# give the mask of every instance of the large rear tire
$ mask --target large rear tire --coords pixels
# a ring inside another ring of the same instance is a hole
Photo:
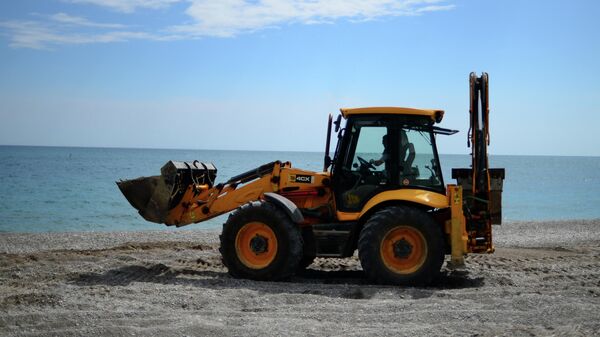
[[[228,269],[230,275],[237,278],[246,278],[256,280],[280,280],[288,278],[296,272],[303,254],[302,247],[302,239],[299,227],[293,223],[287,214],[270,202],[258,201],[242,206],[231,214],[223,227],[220,250],[224,263]]]
[[[402,285],[427,285],[437,277],[444,259],[444,244],[442,230],[428,214],[416,208],[404,206],[396,206],[383,209],[374,214],[366,223],[360,234],[358,243],[359,257],[364,271],[372,281],[383,284]]]

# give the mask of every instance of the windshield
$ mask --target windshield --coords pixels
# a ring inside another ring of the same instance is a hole
[[[437,189],[443,188],[443,182],[435,146],[435,141],[432,127],[425,125],[417,125],[402,123],[394,127],[388,122],[381,120],[363,120],[354,122],[348,131],[351,135],[349,145],[345,150],[343,165],[343,169],[358,173],[367,166],[371,174],[378,177],[377,185],[393,185],[403,187],[413,187]]]

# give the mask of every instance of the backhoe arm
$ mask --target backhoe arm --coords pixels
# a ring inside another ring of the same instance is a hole
[[[487,73],[483,73],[481,77],[477,77],[475,73],[470,73],[470,107],[469,111],[470,119],[468,138],[468,146],[472,148],[471,157],[471,168],[452,169],[452,177],[458,180],[458,185],[462,186],[464,205],[464,213],[467,231],[469,235],[469,246],[472,252],[493,252],[492,224],[501,224],[501,198],[502,184],[505,173],[504,168],[489,168],[488,151],[488,146],[490,142],[489,119],[489,79]]]

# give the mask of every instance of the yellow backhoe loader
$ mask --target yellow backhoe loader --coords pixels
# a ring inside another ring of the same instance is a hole
[[[282,280],[310,265],[316,257],[352,257],[356,249],[364,272],[373,282],[400,285],[425,285],[434,280],[439,273],[446,254],[450,255],[450,264],[457,266],[464,264],[464,256],[469,253],[493,253],[492,224],[501,224],[501,197],[504,169],[489,169],[487,150],[489,142],[488,74],[484,73],[479,77],[470,73],[470,127],[467,144],[472,148],[472,168],[452,169],[452,175],[458,184],[444,185],[436,144],[436,135],[450,135],[458,132],[436,126],[442,119],[444,111],[393,107],[378,107],[343,109],[335,121],[329,116],[323,172],[316,172],[295,168],[288,162],[275,161],[233,177],[223,183],[215,184],[217,169],[213,164],[200,162],[169,162],[161,168],[161,176],[147,177],[117,182],[118,186],[130,203],[148,221],[178,226],[196,223],[233,211],[223,226],[220,251],[230,274],[235,277],[259,280]],[[329,153],[332,128],[337,135],[337,144],[333,158]]]

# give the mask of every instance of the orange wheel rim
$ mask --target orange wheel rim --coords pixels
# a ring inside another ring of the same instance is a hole
[[[406,226],[398,226],[387,232],[381,242],[380,250],[381,258],[386,267],[392,271],[399,274],[409,274],[415,272],[424,265],[427,255],[427,244],[425,239],[421,232],[412,227]]]
[[[262,222],[251,222],[244,225],[237,233],[235,243],[236,252],[239,259],[246,267],[253,269],[261,269],[266,267],[274,261],[278,247],[277,237],[271,228]]]

